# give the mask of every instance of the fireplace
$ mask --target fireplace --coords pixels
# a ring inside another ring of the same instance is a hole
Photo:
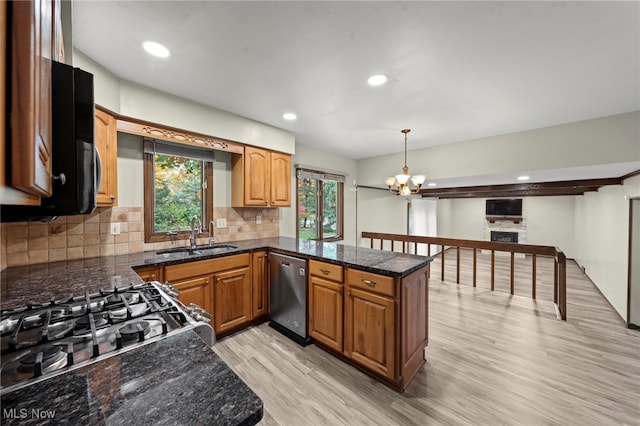
[[[491,237],[490,237],[492,242],[503,242],[518,243],[518,232],[511,232],[495,231],[491,231]]]

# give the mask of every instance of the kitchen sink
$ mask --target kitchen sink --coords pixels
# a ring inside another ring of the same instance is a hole
[[[171,249],[164,250],[156,252],[156,254],[161,255],[168,256],[174,254],[198,255],[202,255],[219,253],[228,251],[239,248],[237,246],[225,244],[221,244],[217,245],[198,246],[194,248],[187,247],[183,247]]]

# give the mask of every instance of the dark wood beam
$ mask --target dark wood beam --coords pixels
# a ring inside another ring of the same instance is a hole
[[[477,198],[510,197],[553,196],[582,195],[586,192],[596,191],[605,186],[623,184],[624,180],[640,174],[640,169],[619,177],[547,182],[524,183],[495,185],[484,185],[446,188],[422,188],[419,194],[423,197],[430,197],[447,199],[458,198]],[[388,191],[388,188],[359,185],[358,188],[363,188],[384,191]]]
[[[621,185],[625,177],[618,177],[616,178],[591,179],[564,181],[510,184],[496,185],[468,186],[464,187],[446,188],[425,188],[420,191],[420,195],[424,197],[449,198],[474,198],[542,196],[583,195],[585,192],[596,191],[603,186],[612,185]]]

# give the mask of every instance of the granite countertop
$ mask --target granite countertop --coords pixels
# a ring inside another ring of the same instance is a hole
[[[2,409],[17,409],[5,412],[11,417],[27,417],[10,419],[3,413],[2,424],[40,422],[32,413],[56,414],[52,422],[136,424],[254,424],[262,418],[262,402],[226,364],[191,331],[186,331],[94,363],[12,392],[2,396]],[[155,251],[5,268],[0,274],[0,302],[3,309],[19,308],[29,302],[42,303],[52,300],[143,282],[133,269],[155,265],[166,265],[251,252],[264,249],[290,255],[328,262],[395,277],[405,276],[429,264],[432,258],[337,244],[281,237],[232,242],[233,249],[217,254],[194,254],[182,253],[159,255]]]
[[[192,331],[188,330],[65,373],[14,391],[2,396],[2,424],[42,424],[48,416],[51,423],[62,424],[192,425],[197,424],[226,425],[253,425],[259,422],[263,415],[263,404],[259,397]]]
[[[285,237],[278,237],[225,243],[237,247],[221,253],[196,255],[181,253],[166,255],[159,255],[154,251],[47,263],[6,268],[0,274],[0,287],[1,305],[4,309],[23,306],[28,302],[37,302],[41,303],[74,295],[82,295],[86,291],[91,292],[143,282],[133,269],[140,267],[156,265],[167,265],[250,252],[265,249],[285,254],[334,263],[388,276],[405,276],[431,263],[431,257],[410,255],[394,252],[315,241],[308,241]]]

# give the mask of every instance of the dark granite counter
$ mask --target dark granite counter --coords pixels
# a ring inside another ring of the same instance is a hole
[[[106,359],[50,378],[2,396],[2,424],[81,424],[154,425],[254,425],[263,417],[263,404],[259,397],[192,331],[185,331]]]
[[[249,252],[266,249],[281,253],[343,265],[370,272],[391,276],[405,276],[427,265],[432,259],[428,257],[409,255],[394,252],[315,241],[305,241],[284,237],[231,242],[236,248],[221,253],[196,255],[182,253],[159,255],[155,252],[146,252],[86,259],[64,261],[7,268],[0,273],[0,300],[2,308],[7,308],[23,306],[28,302],[45,302],[74,295],[82,295],[86,291],[90,292],[142,282],[133,268],[154,265],[167,265]]]
[[[229,243],[237,248],[213,255],[209,254],[193,255],[186,253],[180,253],[164,255],[158,255],[154,252],[144,252],[144,263],[148,265],[155,264],[169,264],[202,259],[265,249],[286,254],[338,264],[388,276],[405,276],[427,265],[432,259],[428,257],[404,254],[395,252],[318,241],[302,240],[286,237],[277,237],[233,242]]]
[[[191,331],[180,333],[14,391],[2,396],[2,424],[78,423],[85,424],[213,424],[217,425],[254,424],[262,418],[262,402],[222,360]],[[234,249],[214,254],[171,253],[166,255],[149,252],[56,262],[7,268],[0,273],[0,306],[4,309],[25,306],[27,302],[44,303],[52,300],[143,282],[133,269],[138,267],[174,264],[266,249],[280,253],[338,264],[384,275],[403,277],[429,264],[432,258],[314,241],[301,241],[291,238],[281,237],[233,242]]]

